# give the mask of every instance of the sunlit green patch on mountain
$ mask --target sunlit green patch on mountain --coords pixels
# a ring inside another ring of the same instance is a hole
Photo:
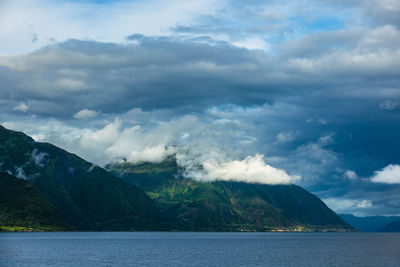
[[[137,164],[125,163],[119,163],[109,164],[106,168],[128,182],[137,186],[147,193],[156,202],[158,206],[170,219],[176,221],[184,230],[209,231],[261,231],[284,230],[321,231],[350,231],[354,229],[345,222],[322,202],[319,198],[296,185],[270,185],[223,181],[205,182],[196,181],[185,177],[182,169],[178,166],[174,157],[170,157],[159,164],[145,162]]]

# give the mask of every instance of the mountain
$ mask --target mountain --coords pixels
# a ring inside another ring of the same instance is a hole
[[[269,185],[222,181],[208,182],[201,182],[186,178],[172,156],[162,162],[157,164],[145,162],[140,164],[116,163],[107,165],[106,169],[119,176],[124,180],[139,187],[144,191],[156,202],[158,206],[170,219],[175,221],[183,230],[210,231],[244,231],[293,230],[318,231],[349,231],[354,230],[318,198],[297,185]]]
[[[30,192],[15,190],[5,186],[8,206],[19,203],[16,199],[21,195],[23,200],[15,210],[5,212],[3,207],[1,216],[8,224],[13,217],[13,225],[23,224],[25,219],[24,226],[56,227],[68,224],[76,230],[109,230],[113,231],[132,230],[174,230],[217,231],[257,231],[280,230],[329,231],[349,231],[353,229],[322,202],[319,198],[296,185],[268,185],[221,181],[211,182],[200,182],[184,177],[182,169],[178,166],[173,156],[158,164],[150,163],[133,164],[125,163],[107,165],[109,172],[66,151],[48,143],[35,142],[32,138],[20,132],[12,131],[0,126],[0,172],[6,172],[11,175],[2,174],[9,185],[15,183],[36,193],[33,200],[29,199]],[[35,219],[30,219],[34,214],[26,203],[36,203],[32,207],[39,217]]]
[[[7,173],[0,173],[0,230],[51,230],[71,230],[72,228],[64,220],[58,211],[32,184],[24,180],[12,176]]]
[[[377,232],[379,231],[387,225],[395,221],[400,221],[400,216],[377,216],[359,217],[349,214],[340,214],[340,215],[345,221],[356,229],[363,232]]]
[[[64,219],[77,230],[156,230],[171,229],[164,216],[150,198],[137,187],[116,177],[105,170],[86,161],[73,154],[48,143],[35,142],[32,138],[20,132],[12,131],[0,126],[0,171],[9,173],[32,184],[61,214]]]
[[[400,221],[396,221],[392,222],[386,225],[386,226],[379,230],[379,232],[400,232]]]

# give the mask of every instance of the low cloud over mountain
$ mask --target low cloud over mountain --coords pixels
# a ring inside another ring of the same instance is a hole
[[[285,183],[295,181],[325,199],[330,199],[332,203],[350,203],[347,210],[367,215],[399,213],[400,203],[397,199],[400,190],[397,175],[400,122],[400,45],[399,10],[397,2],[388,0],[350,1],[238,1],[215,2],[207,1],[186,3],[176,0],[167,6],[159,1],[130,4],[125,2],[93,3],[64,2],[57,7],[44,1],[36,1],[36,8],[27,9],[30,5],[9,4],[6,18],[15,31],[0,31],[0,37],[7,41],[0,45],[0,123],[10,128],[23,131],[42,141],[50,141],[101,165],[120,158],[133,162],[142,160],[160,162],[166,155],[177,154],[181,164],[205,179],[241,179]],[[155,20],[153,29],[145,23],[139,28],[136,16],[123,16],[118,20],[106,20],[104,9],[113,14],[127,14],[139,10]],[[50,27],[41,14],[59,14],[54,26]],[[95,27],[73,27],[72,19],[84,25],[103,25],[101,34]],[[27,28],[18,22],[21,14],[26,14]],[[54,31],[60,24],[66,31]],[[9,32],[21,33],[18,39]],[[199,173],[199,164],[204,167]]]

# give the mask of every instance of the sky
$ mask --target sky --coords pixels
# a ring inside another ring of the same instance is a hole
[[[143,161],[159,162],[168,155],[175,155],[179,164],[186,169],[186,175],[194,179],[208,181],[219,179],[274,184],[294,183],[304,187],[324,200],[336,212],[361,216],[378,215],[400,215],[400,0],[296,0],[288,1],[200,0],[95,1],[1,0],[0,8],[0,124],[8,128],[25,132],[36,140],[55,144],[101,166],[114,161],[138,162]]]

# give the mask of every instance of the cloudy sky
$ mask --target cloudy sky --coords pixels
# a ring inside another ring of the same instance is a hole
[[[0,8],[0,124],[11,129],[24,131],[39,141],[51,142],[100,165],[122,158],[132,162],[144,160],[157,162],[170,154],[175,154],[179,163],[193,179],[208,180],[218,179],[257,182],[271,184],[295,182],[320,197],[337,212],[361,215],[400,215],[400,0],[295,0],[289,1],[259,0],[193,0],[99,1],[1,0]]]

